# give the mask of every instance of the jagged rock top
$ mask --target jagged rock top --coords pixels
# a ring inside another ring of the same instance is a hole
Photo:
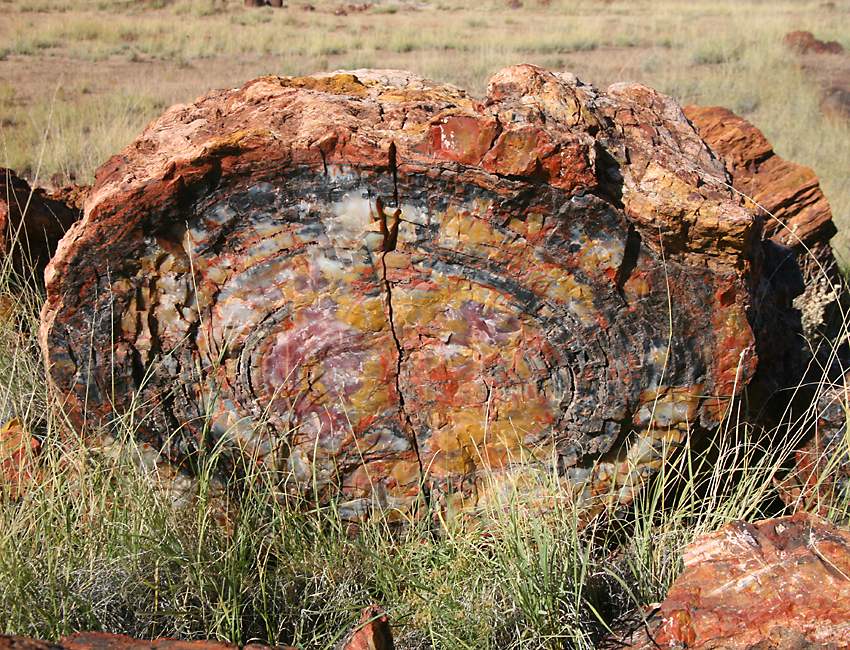
[[[188,183],[206,165],[221,164],[220,174],[236,159],[250,161],[252,152],[264,153],[260,166],[288,164],[324,165],[353,163],[386,169],[394,155],[396,165],[461,167],[482,180],[485,174],[512,180],[542,181],[571,192],[621,192],[626,211],[652,243],[662,234],[670,257],[703,251],[714,261],[740,266],[755,220],[729,190],[729,174],[698,136],[675,101],[644,85],[619,83],[602,93],[567,73],[548,72],[529,64],[504,69],[491,78],[486,99],[477,100],[456,87],[436,83],[399,70],[355,70],[304,77],[262,77],[234,90],[214,91],[192,104],[174,106],[145,130],[136,142],[101,167],[88,200],[87,222],[98,221],[114,209],[109,199],[152,183]]]
[[[771,144],[760,130],[745,119],[722,107],[686,106],[685,113],[695,124],[700,135],[725,161],[735,187],[753,202],[753,210],[764,211],[764,231],[774,240],[789,247],[808,248],[827,242],[836,232],[829,203],[821,190],[818,178],[812,169],[782,158],[775,153]]]

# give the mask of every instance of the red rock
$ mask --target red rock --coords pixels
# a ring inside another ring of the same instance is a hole
[[[638,633],[629,647],[636,649],[662,648],[717,649],[834,649],[850,647],[850,532],[804,513],[753,523],[735,522],[714,533],[706,535],[687,547],[684,554],[684,571],[675,581],[659,610],[649,621],[648,630]]]
[[[26,637],[0,635],[0,650],[237,650],[238,646],[222,642],[203,640],[184,641],[170,638],[138,639],[125,635],[100,632],[80,632],[63,637],[57,644],[44,642]],[[261,644],[252,643],[242,647],[242,650],[296,650],[287,646],[278,646],[273,649]]]
[[[830,120],[843,120],[850,119],[850,58],[839,43],[835,42],[824,43],[816,40],[810,33],[802,32],[803,36],[797,37],[801,42],[801,46],[795,49],[797,53],[796,62],[807,79],[819,88],[821,112]],[[826,53],[832,56],[821,56]]]
[[[829,242],[836,231],[829,203],[821,190],[817,176],[811,169],[779,157],[761,131],[748,121],[721,107],[686,106],[684,110],[702,137],[724,162],[735,189],[747,197],[748,206],[764,219],[764,235],[779,246],[765,245],[764,272],[770,286],[754,305],[750,318],[756,327],[761,368],[757,382],[762,393],[767,394],[808,381],[817,382],[821,377],[805,378],[804,373],[811,360],[810,347],[806,340],[837,341],[843,327],[843,316],[838,304],[843,284],[840,271]],[[801,410],[807,409],[812,397],[801,391],[799,401]],[[788,402],[781,400],[776,410],[784,412]],[[831,343],[823,349],[835,347]]]
[[[496,73],[483,100],[399,71],[362,71],[298,78],[265,77],[170,110],[98,171],[84,217],[63,240],[49,269],[41,338],[52,388],[60,394],[74,424],[105,422],[132,403],[145,404],[138,435],[179,465],[191,460],[199,447],[223,436],[225,462],[248,456],[282,471],[288,489],[311,500],[340,499],[343,516],[357,520],[375,507],[413,511],[426,499],[442,507],[475,507],[521,483],[528,493],[553,473],[588,498],[614,490],[624,502],[684,436],[713,428],[755,371],[754,337],[747,316],[760,258],[755,218],[728,187],[726,172],[672,100],[644,86],[618,84],[602,93],[570,76],[521,65]]]
[[[34,456],[40,448],[40,441],[25,431],[19,420],[13,419],[4,424],[0,430],[0,496],[8,496],[15,499],[23,495],[30,484],[37,479],[38,471],[34,462]]]
[[[60,191],[54,199],[44,190],[30,188],[28,183],[14,174],[11,170],[0,168],[0,250],[12,255],[14,266],[18,272],[27,275],[30,269],[34,269],[40,275],[64,233],[82,215],[79,210],[69,206],[62,200]]]
[[[785,35],[784,40],[785,45],[796,52],[802,54],[814,53],[815,54],[842,54],[844,50],[843,46],[839,43],[835,41],[831,41],[825,42],[817,39],[811,32],[805,31],[793,31]]]
[[[745,119],[722,107],[704,107],[691,105],[684,108],[685,113],[711,148],[721,156],[732,178],[734,187],[760,208],[765,219],[765,232],[777,242],[790,247],[810,247],[827,242],[836,232],[830,206],[820,187],[816,174],[809,168],[784,159],[777,155],[761,131]]]
[[[79,632],[62,638],[59,642],[59,646],[64,650],[237,650],[237,646],[231,644],[213,641],[200,640],[186,641],[169,638],[145,639],[138,639],[125,635],[100,632]]]
[[[39,188],[39,191],[43,193],[47,198],[53,201],[57,201],[65,205],[70,209],[78,213],[78,217],[82,216],[84,206],[90,187],[76,183],[72,183],[51,188]]]
[[[689,106],[684,109],[702,137],[723,160],[734,187],[748,197],[750,204],[765,220],[765,235],[780,246],[765,248],[765,272],[771,286],[752,311],[751,322],[755,324],[760,367],[753,386],[766,396],[788,387],[801,387],[793,391],[795,399],[791,406],[804,422],[813,400],[820,399],[818,422],[796,454],[795,469],[781,483],[783,497],[788,503],[812,505],[816,500],[823,511],[838,502],[846,485],[838,478],[821,481],[828,475],[827,466],[836,469],[838,441],[843,439],[844,414],[839,391],[827,390],[819,398],[809,387],[835,376],[843,391],[842,370],[823,370],[847,364],[839,350],[838,362],[832,356],[840,347],[844,326],[843,310],[839,308],[839,300],[847,300],[842,277],[829,242],[836,230],[829,204],[812,169],[780,158],[760,130],[747,121],[724,108]],[[777,400],[775,422],[787,417],[789,406],[786,391]],[[844,454],[837,468],[839,477],[850,472],[850,463]],[[812,363],[811,347],[817,348],[817,341],[826,342],[818,350],[824,358]]]
[[[358,624],[339,646],[339,650],[394,650],[394,643],[387,615],[381,607],[373,605],[364,609],[362,613]]]
[[[28,637],[8,635],[0,635],[0,650],[60,650],[60,646],[42,641],[39,641]]]

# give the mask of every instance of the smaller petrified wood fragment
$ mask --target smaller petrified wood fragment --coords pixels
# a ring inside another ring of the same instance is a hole
[[[834,357],[843,325],[840,303],[848,304],[844,283],[829,241],[836,231],[830,206],[820,187],[817,176],[811,169],[779,157],[762,132],[746,120],[722,107],[686,106],[684,110],[702,137],[722,159],[737,191],[746,197],[749,207],[763,218],[764,232],[760,297],[751,313],[751,321],[755,327],[760,361],[756,386],[767,395],[808,381],[819,382],[823,377],[806,377],[805,372],[811,361],[811,351],[820,349],[821,356]],[[801,391],[800,396],[801,409],[806,409],[813,398],[810,391]],[[832,364],[831,360],[824,358],[819,365]]]
[[[359,621],[353,630],[337,646],[337,650],[394,650],[394,642],[387,614],[380,606],[372,605],[363,610]]]
[[[214,640],[185,640],[163,637],[151,639],[140,639],[121,634],[116,634],[101,632],[78,632],[61,638],[56,644],[22,636],[0,635],[0,650],[297,650],[291,646],[281,645],[272,647],[256,642],[241,646]],[[387,616],[379,606],[370,606],[363,611],[359,622],[339,645],[339,650],[393,650],[393,640]]]
[[[820,187],[819,181],[814,171],[807,167],[784,159],[777,155],[763,133],[751,123],[726,108],[689,105],[684,107],[685,114],[693,123],[700,135],[723,160],[732,179],[734,187],[752,201],[752,207],[760,209],[765,221],[764,234],[779,244],[793,248],[808,248],[827,243],[836,232],[830,206]]]
[[[612,491],[624,501],[690,431],[714,428],[755,370],[754,340],[748,320],[757,231],[754,217],[726,185],[729,177],[672,100],[643,86],[619,84],[603,93],[566,75],[519,65],[494,75],[484,101],[399,71],[358,71],[300,78],[267,77],[171,109],[98,172],[84,219],[65,237],[48,271],[41,337],[50,379],[77,426],[109,423],[113,416],[137,407],[138,434],[176,463],[190,462],[200,450],[220,442],[232,460],[242,454],[279,470],[286,489],[318,502],[341,496],[343,516],[360,517],[376,506],[409,510],[424,497],[448,507],[474,505],[522,481],[527,488],[554,476],[587,497]]]
[[[0,249],[7,255],[11,254],[14,267],[18,272],[27,276],[32,269],[40,276],[56,248],[58,242],[71,225],[81,217],[81,211],[78,206],[69,205],[62,194],[51,196],[44,190],[31,188],[27,182],[8,169],[0,168]]]
[[[56,644],[48,644],[23,637],[0,637],[0,650],[7,650],[7,644],[9,650],[176,650],[296,650],[289,646],[277,646],[273,648],[259,643],[251,643],[241,647],[237,645],[215,640],[184,640],[164,637],[151,639],[140,639],[121,634],[116,634],[101,632],[78,632],[61,638]]]
[[[23,495],[31,483],[37,480],[39,471],[35,463],[35,456],[40,447],[40,441],[29,433],[18,419],[11,419],[0,428],[0,498],[5,496],[14,499]]]
[[[748,201],[765,219],[764,289],[757,308],[751,312],[759,353],[759,370],[753,384],[766,396],[779,391],[776,410],[796,421],[793,427],[808,430],[802,448],[796,452],[793,467],[780,485],[784,501],[825,512],[845,503],[850,465],[846,443],[846,368],[848,364],[844,317],[850,301],[829,241],[836,231],[829,204],[812,169],[780,158],[761,132],[747,121],[722,107],[687,106],[684,110],[706,142],[722,157],[736,189],[748,197]],[[760,413],[769,426],[778,418],[766,409]],[[813,401],[817,404],[815,418],[811,418]],[[791,393],[795,398],[790,407],[788,403]],[[831,382],[834,388],[823,388]]]
[[[684,555],[685,570],[674,583],[659,610],[649,621],[649,633],[641,631],[637,640],[629,647],[638,650],[654,648],[687,648],[691,650],[798,649],[826,649],[847,648],[850,643],[850,533],[804,513],[755,523],[735,522],[714,533],[702,537],[687,548]]]

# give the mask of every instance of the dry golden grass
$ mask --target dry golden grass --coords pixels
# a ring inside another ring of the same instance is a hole
[[[25,633],[53,639],[79,628],[245,642],[256,639],[308,648],[332,648],[363,605],[377,600],[388,605],[399,648],[592,648],[662,597],[680,569],[680,551],[686,542],[735,518],[753,519],[777,511],[775,476],[817,410],[755,438],[746,422],[727,421],[705,455],[692,454],[689,445],[627,509],[613,509],[581,531],[571,493],[552,485],[553,511],[544,516],[515,493],[486,513],[488,527],[450,520],[436,534],[428,517],[398,532],[375,517],[352,539],[333,507],[318,513],[279,502],[275,477],[256,468],[231,488],[241,507],[223,525],[209,496],[215,453],[203,464],[190,499],[178,504],[141,467],[132,443],[113,458],[68,439],[58,410],[45,390],[42,363],[35,341],[42,295],[15,282],[7,263],[0,266],[0,295],[16,296],[10,311],[16,327],[0,326],[0,414],[15,416],[44,437],[43,480],[19,503],[0,497],[0,633]],[[313,0],[317,11],[305,12],[299,0],[286,9],[244,9],[237,0],[0,0],[0,162],[43,178],[90,180],[96,167],[121,148],[170,103],[189,100],[211,88],[236,85],[262,73],[290,74],[370,66],[405,68],[482,93],[488,76],[501,66],[525,61],[571,71],[599,85],[625,79],[645,82],[688,102],[727,105],[760,125],[781,154],[813,166],[821,177],[840,224],[850,226],[850,127],[821,117],[816,85],[780,43],[787,30],[806,29],[850,47],[850,2],[739,1],[525,2],[523,9],[509,10],[504,1],[435,0],[415,9],[412,3],[381,0],[369,12],[334,16],[339,0]],[[850,505],[845,495],[830,515],[845,522]],[[115,428],[119,440],[132,437],[132,417]],[[831,466],[834,473],[847,452],[842,447]]]
[[[599,86],[623,79],[648,83],[686,102],[726,105],[760,125],[780,154],[812,166],[819,174],[840,226],[850,221],[850,125],[824,119],[818,107],[818,86],[781,44],[782,35],[793,29],[809,29],[822,38],[839,40],[850,50],[850,0],[833,2],[694,0],[627,1],[525,0],[523,8],[509,9],[505,0],[415,2],[378,0],[369,11],[334,15],[342,0],[310,0],[316,11],[305,10],[306,0],[290,1],[287,9],[245,9],[238,0],[0,0],[0,161],[32,175],[43,145],[42,178],[89,180],[95,168],[132,139],[145,124],[171,103],[188,101],[210,89],[237,85],[259,74],[297,74],[342,68],[400,67],[482,93],[489,74],[503,66],[524,61],[570,71]],[[839,248],[846,249],[850,238],[838,235]]]

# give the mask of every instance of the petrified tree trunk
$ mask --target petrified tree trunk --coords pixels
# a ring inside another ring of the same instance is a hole
[[[765,215],[764,233],[775,241],[789,247],[799,249],[827,242],[836,232],[829,204],[821,190],[817,176],[810,168],[784,159],[775,154],[772,146],[761,131],[748,121],[723,107],[705,107],[690,105],[683,108],[686,115],[694,124],[700,135],[724,161],[736,188],[750,198]]]
[[[693,427],[714,427],[755,369],[754,343],[746,312],[751,296],[751,259],[758,255],[755,220],[723,182],[729,179],[673,101],[639,85],[615,85],[603,94],[569,76],[520,65],[496,74],[483,102],[405,73],[362,71],[304,78],[263,78],[170,110],[99,171],[84,220],[64,239],[50,267],[41,337],[52,383],[78,426],[106,423],[118,413],[137,408],[138,434],[178,463],[217,442],[281,469],[289,490],[320,500],[341,495],[344,515],[359,517],[375,504],[406,509],[425,494],[448,505],[473,504],[519,479],[530,489],[536,477],[555,474],[587,495],[618,489],[623,499]]]
[[[55,196],[51,196],[44,190],[31,188],[27,182],[16,175],[12,170],[0,168],[0,250],[11,257],[14,268],[20,273],[28,276],[32,270],[40,276],[54,251],[59,240],[74,221],[80,218],[81,210],[71,203],[80,196],[65,196],[61,191]],[[81,188],[79,194],[84,192]]]

